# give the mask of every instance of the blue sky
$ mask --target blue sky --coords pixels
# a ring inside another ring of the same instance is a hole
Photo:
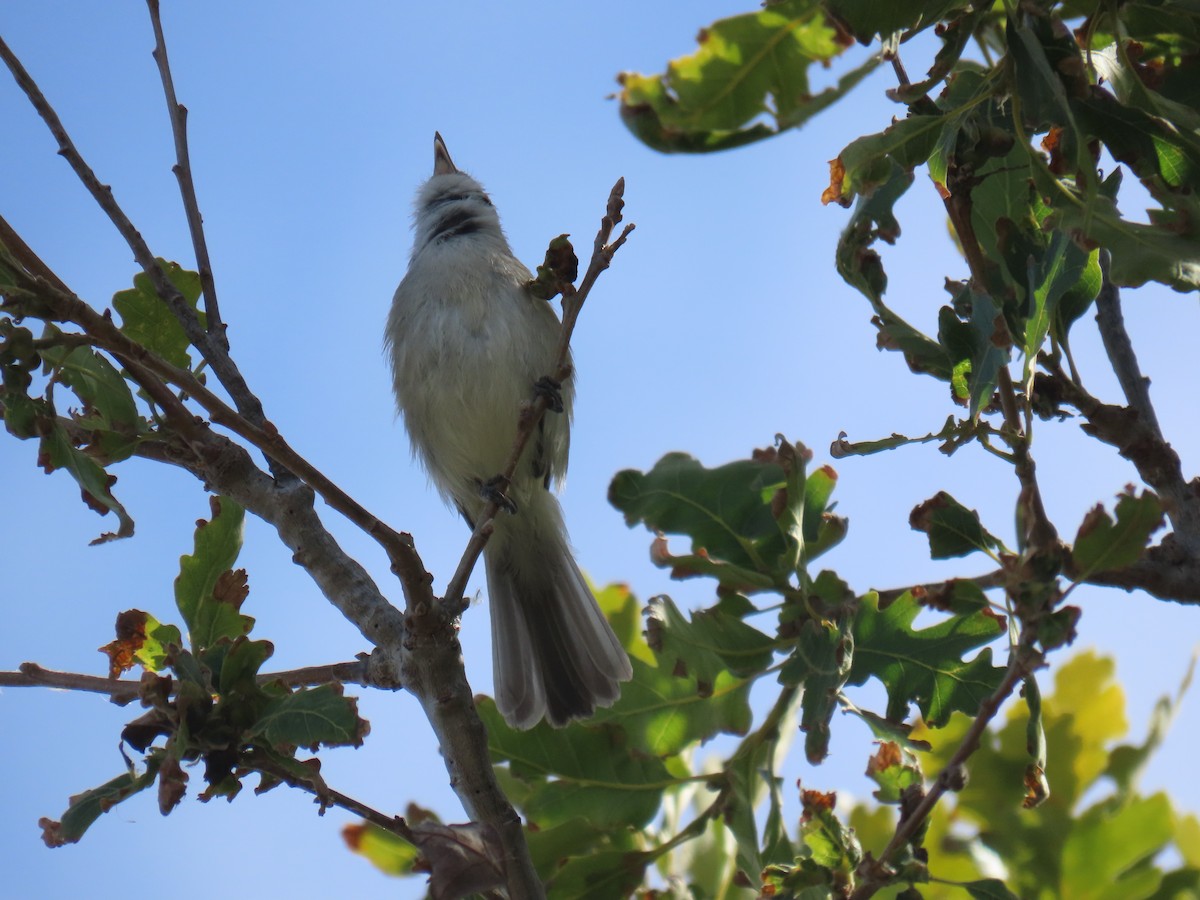
[[[627,218],[639,228],[595,289],[574,338],[578,390],[566,513],[581,563],[597,582],[627,581],[642,599],[667,591],[686,609],[711,600],[708,584],[671,582],[648,562],[649,534],[628,529],[604,498],[611,475],[683,449],[714,466],[770,443],[777,431],[813,446],[819,464],[840,430],[857,439],[936,430],[951,411],[943,384],[910,376],[898,355],[877,352],[867,304],[833,272],[833,249],[848,212],[819,205],[831,158],[856,135],[880,129],[903,109],[885,100],[886,72],[861,84],[850,101],[777,140],[712,157],[667,157],[641,147],[621,126],[612,94],[618,70],[660,71],[668,58],[690,51],[699,26],[751,7],[734,2],[566,4],[225,3],[163,4],[178,97],[190,110],[191,154],[233,353],[277,426],[301,452],[379,516],[410,533],[440,587],[452,572],[467,536],[410,459],[402,425],[395,420],[380,336],[388,305],[408,259],[411,195],[432,168],[432,132],[440,129],[457,164],[487,184],[517,254],[532,266],[559,232],[589,245],[611,183],[626,177]],[[69,795],[119,774],[118,730],[134,713],[89,696],[9,689],[0,694],[5,809],[0,825],[7,888],[19,896],[118,898],[143,879],[171,883],[178,898],[209,896],[196,847],[245,892],[311,897],[379,889],[381,876],[340,847],[337,810],[320,819],[306,797],[284,790],[203,806],[190,797],[165,821],[147,795],[101,819],[80,845],[50,852],[39,843],[37,817],[60,815]],[[31,659],[47,667],[100,673],[116,612],[133,606],[176,620],[170,586],[209,500],[187,474],[135,462],[118,466],[118,493],[139,524],[134,540],[92,548],[86,543],[109,525],[84,508],[66,474],[40,475],[34,444],[0,439],[3,482],[0,669]],[[193,264],[172,167],[174,159],[144,5],[45,1],[0,9],[0,32],[40,83],[81,150],[159,255]],[[930,446],[837,463],[839,512],[851,519],[849,538],[823,561],[860,590],[985,571],[983,563],[934,563],[907,521],[912,506],[945,488],[1011,542],[1013,473],[975,447],[947,459]],[[0,77],[0,109],[5,135],[0,190],[3,215],[79,295],[101,308],[133,279],[132,255],[58,156],[45,128],[9,79]],[[1136,738],[1156,697],[1178,685],[1198,635],[1195,610],[1114,591],[1081,588],[1072,598],[1085,609],[1078,645],[1116,654]],[[366,692],[360,704],[373,729],[365,748],[328,753],[324,773],[336,788],[390,811],[412,800],[462,820],[426,724],[412,697]],[[258,633],[276,643],[272,669],[346,660],[365,648],[357,632],[328,605],[266,527],[251,520],[243,553]],[[1126,294],[1125,311],[1167,435],[1192,473],[1200,460],[1192,360],[1200,316],[1195,299],[1154,288]],[[905,234],[886,256],[890,303],[912,321],[933,328],[944,276],[963,277],[935,191],[922,178],[899,207]],[[1068,425],[1039,426],[1035,447],[1049,512],[1069,536],[1089,508],[1135,479],[1133,468]],[[793,760],[785,783],[865,795],[870,736],[854,722],[837,717],[830,761],[816,770]],[[1175,774],[1192,766],[1188,743],[1200,733],[1200,701],[1190,696],[1144,785],[1200,810],[1200,786]],[[1120,397],[1089,320],[1082,321],[1073,343],[1089,390],[1111,401]],[[473,686],[488,689],[491,669],[485,603],[468,611],[461,633]],[[400,597],[379,548],[326,511],[327,523],[397,601]],[[918,53],[906,59],[910,73],[929,65]]]

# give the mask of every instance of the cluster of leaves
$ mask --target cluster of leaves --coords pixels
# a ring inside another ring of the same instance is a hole
[[[783,784],[776,773],[797,729],[805,734],[805,754],[814,765],[826,757],[835,710],[861,717],[883,744],[867,772],[880,784],[877,799],[904,808],[925,784],[915,753],[929,750],[936,731],[953,726],[938,747],[955,747],[963,728],[1000,684],[1006,670],[993,664],[990,643],[1007,635],[1006,622],[973,581],[955,581],[939,592],[912,589],[884,603],[874,591],[857,597],[833,571],[810,572],[812,563],[847,535],[847,523],[830,505],[837,475],[829,465],[809,470],[803,446],[783,444],[711,470],[685,454],[666,455],[650,472],[624,471],[611,483],[610,498],[628,520],[658,533],[653,558],[675,578],[714,578],[718,602],[687,617],[667,596],[653,598],[645,609],[644,637],[636,599],[622,586],[610,586],[598,598],[633,659],[634,677],[613,707],[566,729],[511,730],[487,698],[478,701],[501,784],[525,819],[534,861],[554,896],[625,897],[645,883],[650,872],[688,879],[697,890],[762,884],[780,892],[805,886],[835,891],[852,886],[866,843],[835,815],[831,795],[802,791],[803,819],[793,833],[785,822]],[[942,493],[914,509],[913,526],[926,533],[935,558],[1005,551],[974,514]],[[1137,518],[1138,500],[1126,497],[1118,507],[1116,524],[1101,508],[1089,515],[1087,558],[1097,560],[1130,553],[1150,532],[1129,527]],[[430,865],[411,845],[375,826],[354,827],[351,844],[387,872],[410,875]],[[898,856],[900,881],[923,881],[931,877],[923,859],[924,830]],[[851,702],[844,690],[874,680],[887,691],[887,709],[874,713]],[[766,678],[777,683],[775,705],[755,728],[749,701],[751,687]],[[721,733],[740,737],[723,761],[695,770],[699,747]],[[1035,744],[1023,753],[1025,770],[1045,770],[1045,747]],[[665,534],[689,537],[690,553],[671,553]],[[941,613],[941,620],[916,629],[914,619],[923,610]],[[1002,788],[1019,792],[1027,772],[1018,771]],[[924,757],[926,768],[946,761],[934,752]],[[751,622],[765,618],[774,623],[768,631]]]
[[[906,112],[883,131],[856,140],[834,159],[824,202],[856,207],[838,245],[837,268],[870,301],[882,348],[900,351],[911,369],[947,382],[953,402],[966,410],[926,437],[834,444],[834,456],[871,453],[918,441],[940,441],[945,453],[975,439],[1023,472],[1015,550],[982,525],[977,514],[944,492],[916,507],[911,518],[937,560],[984,553],[998,566],[995,582],[951,581],[940,589],[857,596],[836,573],[810,568],[847,530],[828,502],[837,476],[829,466],[808,472],[803,448],[791,444],[710,471],[683,453],[666,456],[649,472],[619,473],[609,497],[628,519],[657,533],[652,557],[677,578],[715,578],[717,603],[687,617],[665,596],[649,603],[645,643],[625,627],[636,676],[615,708],[565,731],[511,732],[485,702],[494,761],[529,824],[536,862],[556,896],[625,897],[656,866],[671,887],[655,896],[729,896],[754,887],[774,897],[823,898],[885,888],[889,896],[960,895],[1003,897],[1026,895],[1164,897],[1196,885],[1196,823],[1173,814],[1164,797],[1138,798],[1132,775],[1160,738],[1169,703],[1145,746],[1106,749],[1121,731],[1107,664],[1086,655],[1061,669],[1056,694],[1043,703],[1033,671],[1037,658],[1073,640],[1080,610],[1063,604],[1062,576],[1076,582],[1138,562],[1164,518],[1157,495],[1127,489],[1111,514],[1098,504],[1066,545],[1042,522],[1027,464],[1029,413],[1060,415],[1056,399],[1035,394],[1039,354],[1070,355],[1069,332],[1101,290],[1103,247],[1113,284],[1135,287],[1153,279],[1181,291],[1200,288],[1196,205],[1200,119],[1191,71],[1200,48],[1192,18],[1172,1],[1099,5],[922,0],[884,5],[843,0],[784,0],[702,29],[697,52],[672,61],[663,75],[622,74],[622,118],[639,140],[666,153],[728,149],[779,134],[841,98],[883,59],[894,58],[900,85],[888,93]],[[951,282],[933,336],[909,324],[884,302],[887,279],[874,243],[898,239],[897,203],[921,165],[940,194],[970,269],[970,281]],[[861,716],[881,741],[868,766],[882,809],[855,808],[844,825],[829,794],[804,790],[799,828],[786,828],[777,766],[797,724],[813,764],[826,757],[833,711]],[[1103,150],[1134,173],[1157,204],[1147,225],[1127,220],[1116,208],[1123,170],[1098,171]],[[810,91],[810,66],[832,64],[855,43],[879,37],[886,52],[853,67],[822,93]],[[899,63],[899,47],[931,27],[941,44],[925,79],[912,84]],[[905,833],[896,829],[922,802],[931,770],[958,799]],[[993,716],[1005,690],[1023,682],[1024,711],[997,732],[972,733],[977,715]],[[694,772],[696,747],[720,731],[743,736],[726,759]],[[747,706],[748,688],[768,675],[779,682],[777,701],[756,729]],[[843,691],[873,679],[887,690],[885,711],[859,710]],[[1116,793],[1080,811],[1081,796],[1104,774],[1116,780]],[[609,589],[606,605],[618,623],[632,619],[633,600]],[[1166,875],[1152,861],[1173,840],[1186,865]],[[1010,667],[995,666],[988,642],[1010,639]],[[1003,390],[1027,413],[1023,423],[1000,404]],[[963,746],[974,753],[970,782],[955,755]],[[689,551],[672,553],[666,534],[689,536]],[[937,624],[913,627],[922,609],[943,614]],[[985,590],[1003,586],[1006,604],[996,609]],[[990,871],[981,861],[980,847],[998,854]],[[972,41],[987,65],[963,57]],[[884,871],[870,855],[887,847]],[[1088,14],[1073,32],[1063,20]],[[771,613],[772,629],[750,624]]]
[[[132,456],[140,442],[158,439],[155,405],[79,332],[64,332],[55,323],[54,317],[6,275],[18,267],[7,250],[0,244],[0,286],[6,315],[0,316],[0,414],[9,433],[20,439],[39,438],[38,464],[47,472],[66,470],[79,485],[83,502],[102,516],[112,512],[118,520],[118,530],[100,535],[93,544],[133,535],[135,522],[112,491],[117,479],[107,468]],[[192,370],[188,339],[179,323],[155,293],[148,275],[139,272],[132,288],[115,293],[112,305],[121,318],[120,333],[175,366]],[[159,259],[164,272],[195,312],[200,294],[199,275]],[[42,332],[37,336],[24,322],[42,319]],[[70,391],[68,404],[55,393]]]
[[[972,759],[969,778],[952,800],[932,815],[924,842],[935,881],[922,885],[923,896],[935,900],[964,897],[1007,898],[1016,896],[1105,897],[1139,899],[1193,896],[1200,888],[1200,819],[1175,809],[1162,792],[1146,797],[1137,791],[1138,775],[1162,741],[1191,672],[1175,698],[1164,697],[1158,702],[1143,742],[1112,744],[1127,735],[1123,692],[1114,679],[1114,662],[1086,651],[1061,665],[1055,676],[1053,689],[1028,716],[1014,708],[1003,725],[989,729]],[[957,714],[937,733],[920,726],[912,733],[932,745],[927,751],[886,750],[887,760],[868,774],[882,784],[876,798],[887,803],[892,781],[901,783],[944,766],[971,724],[967,717]],[[1053,794],[1037,805],[1016,802],[1027,765],[1031,726],[1045,736],[1045,769],[1054,784]],[[887,806],[856,804],[847,816],[856,840],[865,845],[886,841],[895,828],[895,812]]]
[[[933,0],[871,5],[851,0],[785,0],[761,11],[719,21],[702,32],[697,53],[672,61],[663,75],[622,74],[622,115],[634,134],[654,148],[675,153],[715,150],[773,136],[842,96],[877,59],[853,69],[833,88],[810,96],[807,71],[814,61],[829,65],[851,45],[880,36],[890,52],[933,25],[942,43],[926,79],[888,91],[907,113],[884,130],[855,140],[831,163],[831,182],[822,200],[847,205],[859,200],[838,248],[838,271],[873,303],[881,347],[901,351],[912,369],[946,380],[974,417],[991,402],[997,372],[1015,350],[1025,358],[1025,384],[1030,382],[1032,364],[1049,337],[1067,348],[1069,327],[1085,312],[1101,283],[1096,247],[1111,252],[1113,282],[1133,287],[1154,279],[1182,291],[1200,287],[1197,192],[1200,175],[1200,112],[1192,72],[1200,42],[1186,8],[1169,2],[1131,2],[1112,6],[1042,2],[1002,4]],[[887,282],[874,242],[894,243],[901,231],[892,207],[912,184],[916,167],[923,165],[948,205],[969,261],[977,244],[982,255],[975,285],[949,284],[952,301],[941,308],[935,337],[909,324],[882,301]],[[1096,168],[1102,150],[1133,171],[1158,205],[1147,224],[1129,221],[1116,208],[1122,169],[1104,178]],[[986,59],[1002,56],[993,66],[962,58],[972,38]],[[1062,18],[1091,13],[1072,34]],[[942,439],[971,436],[969,422]]]
[[[117,616],[117,639],[105,647],[113,679],[136,665],[143,669],[138,698],[148,711],[126,725],[121,734],[123,744],[144,755],[139,766],[129,761],[127,771],[100,786],[75,795],[59,820],[42,819],[43,838],[49,847],[76,842],[101,814],[133,795],[157,784],[159,809],[166,816],[183,799],[190,776],[185,767],[203,762],[206,787],[199,795],[201,800],[238,795],[244,775],[260,774],[259,792],[284,781],[305,786],[320,798],[325,791],[318,759],[297,760],[297,749],[360,744],[370,728],[357,714],[356,700],[343,696],[340,684],[293,690],[281,681],[261,679],[260,668],[273,652],[270,642],[249,638],[254,620],[239,610],[248,593],[245,570],[232,568],[241,547],[244,511],[227,498],[212,498],[212,519],[197,523],[194,553],[182,557],[175,585],[176,604],[188,631],[186,641],[177,626],[160,622],[149,613],[132,609]]]
[[[791,1],[767,4],[763,11],[721,19],[701,31],[697,53],[671,61],[666,74],[649,76],[626,71],[620,75],[622,120],[641,141],[662,152],[707,152],[741,146],[799,126],[846,95],[878,65],[878,58],[871,58],[841,77],[836,86],[811,94],[809,70],[814,63],[826,65],[843,52],[850,40],[836,20],[825,12],[820,3]]]
[[[1072,641],[1080,610],[1063,604],[1062,578],[1077,582],[1139,561],[1163,516],[1154,493],[1125,491],[1111,514],[1099,505],[1079,525],[1072,545],[1036,532],[1036,486],[1025,466],[1014,549],[986,528],[976,513],[944,492],[917,506],[910,520],[938,560],[982,553],[998,567],[996,582],[952,581],[936,589],[857,594],[839,574],[813,565],[848,533],[830,501],[838,478],[831,466],[812,468],[804,446],[786,443],[712,470],[685,454],[668,454],[651,471],[618,473],[609,497],[630,523],[654,531],[653,558],[675,578],[712,578],[716,602],[687,616],[666,596],[652,598],[644,612],[626,588],[610,587],[599,598],[633,660],[634,676],[614,706],[566,729],[510,730],[488,699],[478,701],[499,783],[523,815],[532,860],[555,897],[626,897],[659,873],[675,896],[834,897],[883,889],[904,898],[962,889],[984,898],[1053,890],[1064,896],[1164,897],[1200,886],[1200,826],[1161,798],[1136,795],[1135,774],[1161,738],[1173,706],[1166,700],[1144,745],[1109,749],[1122,715],[1106,663],[1086,656],[1061,669],[1057,691],[1043,702],[1033,672],[1043,655]],[[1200,99],[1192,76],[1200,45],[1193,11],[1179,0],[1137,0],[1088,8],[1072,2],[784,0],[705,28],[697,52],[673,61],[661,76],[622,75],[622,118],[640,140],[666,153],[731,149],[793,128],[842,98],[885,60],[894,59],[903,118],[847,146],[833,162],[824,202],[856,207],[837,247],[838,271],[870,301],[881,347],[900,351],[911,369],[945,381],[957,409],[937,433],[834,446],[834,456],[871,453],[916,441],[940,441],[946,453],[975,439],[1022,471],[1033,415],[1059,415],[1058,399],[1038,394],[1038,359],[1070,357],[1070,332],[1101,289],[1104,248],[1115,285],[1161,282],[1181,291],[1200,288],[1196,187],[1200,165]],[[143,713],[121,736],[143,759],[118,778],[74,798],[59,821],[42,820],[47,844],[71,843],[116,802],[155,785],[164,814],[185,794],[189,765],[204,762],[205,798],[236,796],[247,773],[259,773],[262,790],[283,780],[329,799],[315,760],[298,761],[297,749],[360,744],[368,727],[337,685],[299,691],[260,675],[272,645],[250,637],[245,573],[235,569],[243,511],[218,497],[175,584],[186,633],[139,610],[122,613],[109,653],[113,676],[140,664]],[[155,401],[88,336],[69,332],[18,282],[19,265],[0,246],[0,410],[10,434],[40,440],[40,465],[70,472],[88,505],[119,520],[108,540],[134,531],[106,467],[152,445],[169,460],[175,434],[163,426]],[[930,334],[905,321],[884,302],[887,280],[875,243],[900,237],[894,209],[922,165],[942,198],[970,270],[970,280],[951,282]],[[408,836],[423,835],[419,849],[373,824],[347,830],[352,847],[397,875],[434,868],[436,894],[451,897],[503,881],[495,835],[482,826],[443,826],[430,812],[409,809]],[[840,815],[833,794],[806,789],[795,828],[785,818],[781,763],[798,731],[811,764],[826,759],[836,710],[859,716],[880,740],[867,768],[881,806]],[[113,299],[124,339],[198,378],[185,332],[144,275]],[[1116,208],[1123,170],[1099,171],[1102,151],[1135,174],[1156,205],[1146,224],[1126,220]],[[925,78],[911,83],[899,62],[899,48],[929,28],[941,43]],[[878,37],[884,48],[814,94],[811,67],[833,65]],[[555,244],[532,289],[548,298],[576,276]],[[979,728],[1018,683],[1025,703],[998,732]],[[194,311],[200,292],[198,276],[164,263],[166,274]],[[845,691],[874,681],[887,695],[883,711],[859,708]],[[769,711],[756,723],[749,698],[756,685],[775,690]],[[699,765],[699,747],[720,735],[731,749],[722,759]],[[1184,864],[1163,873],[1154,857],[1172,843]],[[935,789],[954,792],[954,804],[916,811]],[[1103,776],[1117,791],[1080,809]],[[1009,639],[1010,665],[995,665],[991,643]],[[970,780],[961,767],[962,748],[974,751]],[[981,863],[981,847],[995,854],[1001,873]],[[686,537],[687,549],[671,548],[667,535]],[[933,624],[914,625],[921,611],[935,612]],[[1002,606],[985,592],[1003,586]]]
[[[168,814],[184,796],[189,777],[186,767],[202,761],[206,786],[199,799],[236,796],[246,773],[259,773],[261,791],[283,781],[304,786],[326,802],[318,759],[296,760],[297,749],[361,744],[370,727],[337,683],[301,690],[259,674],[274,648],[268,641],[250,638],[254,620],[240,611],[248,592],[245,570],[233,569],[242,541],[243,510],[229,498],[212,497],[212,519],[197,522],[194,554],[181,557],[174,598],[187,632],[138,609],[117,616],[116,639],[105,647],[113,680],[137,665],[143,670],[138,697],[147,711],[122,729],[122,743],[143,756],[110,782],[75,795],[59,820],[42,819],[43,837],[49,847],[76,842],[100,815],[128,797],[157,785],[160,811]],[[0,317],[0,412],[11,435],[40,440],[38,463],[47,472],[64,469],[78,482],[84,504],[101,514],[114,513],[120,525],[92,543],[132,536],[135,524],[112,490],[118,478],[108,470],[151,444],[166,458],[182,436],[161,418],[159,407],[130,371],[114,366],[115,354],[98,349],[96,333],[60,329],[64,311],[48,309],[17,277],[22,268],[9,249],[0,244],[0,288],[5,316]],[[194,363],[189,338],[146,274],[138,273],[131,288],[115,293],[111,306],[121,318],[116,330],[136,351],[191,374],[203,385],[203,367]],[[174,263],[157,260],[163,272],[203,327],[200,277]],[[42,321],[41,333],[36,337],[27,322]]]

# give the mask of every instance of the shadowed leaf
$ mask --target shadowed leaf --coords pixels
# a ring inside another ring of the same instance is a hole
[[[910,703],[916,703],[925,721],[934,728],[944,725],[955,710],[974,715],[982,702],[998,688],[1005,670],[992,665],[991,648],[986,648],[970,661],[964,661],[963,654],[988,643],[1006,632],[1004,619],[987,611],[955,616],[923,629],[914,629],[912,623],[922,607],[908,592],[882,611],[878,608],[878,594],[870,593],[862,597],[853,630],[855,645],[853,664],[846,683],[859,686],[874,676],[888,689],[887,718],[898,722],[906,719]]]

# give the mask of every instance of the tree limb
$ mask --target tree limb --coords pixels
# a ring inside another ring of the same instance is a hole
[[[187,442],[186,454],[169,441],[152,441],[137,448],[143,455],[182,466],[202,480],[208,488],[235,501],[270,524],[329,601],[376,647],[366,663],[366,684],[387,689],[405,688],[419,699],[438,737],[452,786],[471,818],[493,829],[503,844],[511,897],[543,897],[524,839],[521,821],[494,778],[484,727],[474,710],[473,695],[465,675],[454,617],[446,613],[433,595],[430,578],[408,535],[396,533],[363,509],[293,451],[280,436],[263,432],[212,394],[188,372],[176,368],[129,339],[111,321],[74,296],[24,272],[14,272],[16,279],[49,306],[55,316],[81,326],[97,346],[110,352],[155,399]],[[315,493],[308,480],[320,487],[327,502],[373,536],[387,551],[406,597],[407,616],[389,604],[361,564],[346,554],[325,528],[314,508]],[[199,405],[215,409],[209,414],[270,456],[282,457],[306,479],[279,481],[257,467],[246,448],[210,428],[208,422],[190,414],[181,400],[165,386],[164,380],[183,388]]]
[[[24,289],[49,303],[54,319],[76,323],[96,347],[112,355],[166,414],[162,440],[148,440],[140,449],[144,456],[180,465],[203,480],[207,488],[230,498],[271,525],[328,599],[377,648],[365,662],[365,684],[393,688],[404,686],[419,699],[440,741],[453,788],[472,817],[501,835],[510,897],[544,897],[525,842],[521,821],[495,781],[484,727],[476,714],[457,639],[455,616],[461,608],[462,585],[444,606],[433,598],[430,578],[407,535],[397,533],[379,521],[294,451],[270,424],[228,353],[192,180],[186,142],[186,112],[175,97],[156,0],[147,0],[156,39],[155,53],[176,140],[177,174],[195,246],[209,318],[209,330],[167,277],[136,228],[79,153],[51,105],[11,50],[0,39],[0,55],[58,143],[59,151],[125,239],[160,296],[235,402],[236,412],[188,372],[171,365],[127,337],[113,322],[79,299],[30,252],[16,276]],[[314,504],[316,493],[383,545],[405,593],[407,616],[388,603],[363,567],[345,553],[321,523]],[[590,266],[578,291],[567,285],[556,379],[570,376],[568,347],[572,328],[589,289],[633,228],[629,225],[613,243],[606,243],[620,218],[622,179],[612,191]],[[272,477],[256,466],[247,449],[215,431],[188,410],[187,397],[204,408],[210,418],[264,453],[277,475],[294,474],[300,479]],[[543,395],[521,413],[525,435],[515,446],[507,474],[510,478],[523,445],[548,405]],[[468,543],[467,575],[486,542],[486,524],[498,511],[494,507],[481,520],[483,540]]]
[[[428,578],[409,536],[396,532],[355,500],[290,446],[272,426],[261,428],[230,407],[189,372],[173,365],[126,336],[109,317],[99,313],[68,290],[62,290],[25,272],[14,271],[14,276],[22,288],[36,294],[53,312],[57,320],[76,324],[89,335],[96,346],[112,354],[133,372],[140,372],[139,384],[155,395],[156,402],[178,412],[175,423],[196,440],[198,424],[188,425],[194,418],[172,393],[147,383],[147,372],[181,389],[208,413],[213,423],[220,424],[247,441],[271,460],[285,467],[318,492],[327,503],[377,541],[387,554],[393,571],[400,577],[402,586],[412,585]]]
[[[1097,323],[1106,351],[1131,410],[1140,422],[1148,446],[1138,455],[1146,457],[1143,465],[1134,460],[1143,478],[1161,497],[1179,543],[1191,556],[1200,556],[1200,491],[1195,483],[1189,485],[1184,478],[1179,457],[1164,438],[1149,393],[1150,380],[1142,373],[1123,319],[1119,289],[1109,278],[1109,252],[1102,249],[1100,259],[1103,282],[1097,298]]]
[[[1200,604],[1200,553],[1183,539],[1192,517],[1200,514],[1200,494],[1196,481],[1184,483],[1180,458],[1149,422],[1134,409],[1101,402],[1065,373],[1055,359],[1044,353],[1038,359],[1046,373],[1048,391],[1058,395],[1064,403],[1077,409],[1088,421],[1080,427],[1088,434],[1116,448],[1119,454],[1133,463],[1143,481],[1165,499],[1164,506],[1175,530],[1154,547],[1149,548],[1137,562],[1122,569],[1093,573],[1085,579],[1087,583],[1118,587],[1128,590],[1141,589],[1160,599]],[[1176,524],[1177,518],[1184,524],[1183,530]]]
[[[173,170],[177,178],[193,245],[204,299],[208,333],[215,335],[226,353],[229,348],[224,324],[221,318],[213,274],[192,174],[187,136],[187,108],[177,101],[160,15],[159,0],[147,0],[156,45],[153,55],[159,70],[172,127],[177,160]]]

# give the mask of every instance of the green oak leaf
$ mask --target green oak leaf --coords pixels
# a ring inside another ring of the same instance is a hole
[[[71,797],[69,806],[59,821],[43,818],[39,822],[43,832],[43,839],[48,847],[58,847],[78,842],[86,831],[101,815],[129,797],[146,789],[154,784],[163,757],[160,751],[147,757],[146,768],[140,775],[132,771],[123,773],[100,786]]]
[[[888,691],[887,719],[899,722],[907,717],[910,703],[916,703],[926,723],[935,728],[943,726],[955,710],[974,715],[982,702],[998,688],[1005,670],[992,664],[991,650],[987,647],[970,661],[963,661],[964,653],[988,643],[1007,632],[1004,618],[986,610],[951,617],[919,631],[911,626],[922,607],[909,591],[881,611],[877,594],[870,592],[861,598],[853,629],[855,653],[846,683],[859,686],[874,676]]]
[[[609,501],[623,513],[629,526],[640,523],[657,532],[688,535],[692,540],[692,555],[670,556],[664,539],[655,544],[655,559],[679,578],[702,574],[717,577],[725,588],[743,592],[765,591],[787,582],[793,576],[796,555],[795,514],[798,507],[788,501],[788,477],[773,450],[711,469],[684,453],[670,453],[658,461],[650,472],[627,470],[617,473],[609,487]],[[845,521],[828,513],[827,501],[836,476],[825,466],[806,481],[802,531],[811,557],[836,543],[845,532]]]
[[[631,72],[621,73],[621,117],[628,128],[645,144],[662,152],[705,152],[727,149],[770,137],[801,124],[845,95],[880,63],[874,56],[841,77],[835,85],[814,94],[810,87],[808,71],[813,64],[826,65],[845,50],[837,31],[816,0],[783,0],[758,11],[720,19],[702,30],[696,52],[670,61],[664,74],[646,76]]]
[[[982,526],[978,513],[965,507],[943,490],[915,508],[910,515],[910,524],[913,529],[927,534],[932,559],[941,559],[964,556],[970,553],[979,551],[992,555],[995,550],[1002,549],[1002,544]]]
[[[311,689],[300,689],[272,700],[264,709],[258,721],[248,732],[248,737],[262,738],[271,746],[281,748],[331,746],[360,746],[369,728],[365,720],[359,718],[356,698],[345,697],[341,684],[325,684]]]
[[[109,473],[87,454],[75,446],[63,423],[53,416],[47,418],[48,430],[43,433],[39,449],[38,464],[48,473],[57,469],[63,469],[69,472],[79,485],[83,501],[87,506],[103,515],[112,512],[118,517],[118,528],[116,532],[104,533],[92,541],[93,545],[132,536],[134,529],[134,521],[120,502],[115,497],[111,489],[117,478]]]
[[[1129,492],[1119,495],[1115,510],[1116,521],[1098,504],[1085,517],[1077,533],[1072,551],[1075,580],[1083,581],[1096,572],[1121,568],[1132,564],[1140,558],[1154,532],[1164,525],[1162,504],[1154,493],[1145,490],[1139,497]]]
[[[508,763],[510,778],[523,783],[527,792],[521,806],[527,820],[542,830],[580,816],[599,828],[643,828],[658,812],[663,791],[677,781],[662,760],[646,754],[630,754],[624,750],[627,738],[620,726],[593,721],[556,730],[543,722],[524,732],[507,726],[490,698],[478,698],[476,708],[487,729],[489,748],[494,764]]]
[[[183,329],[165,301],[159,297],[148,274],[139,271],[134,277],[134,287],[115,293],[112,304],[122,318],[121,332],[178,368],[191,369],[191,361],[187,350],[189,342]],[[184,269],[176,263],[158,259],[158,263],[168,279],[179,291],[190,308],[196,310],[201,291],[199,275]],[[202,327],[205,320],[204,312],[196,312]]]
[[[175,582],[176,603],[186,623],[193,652],[203,656],[203,651],[214,647],[221,638],[232,640],[249,632],[253,624],[253,619],[240,613],[240,606],[246,595],[245,571],[231,569],[241,549],[244,518],[244,510],[233,501],[223,497],[212,497],[212,517],[210,521],[199,520],[194,537],[194,554],[180,557],[180,573]]]

